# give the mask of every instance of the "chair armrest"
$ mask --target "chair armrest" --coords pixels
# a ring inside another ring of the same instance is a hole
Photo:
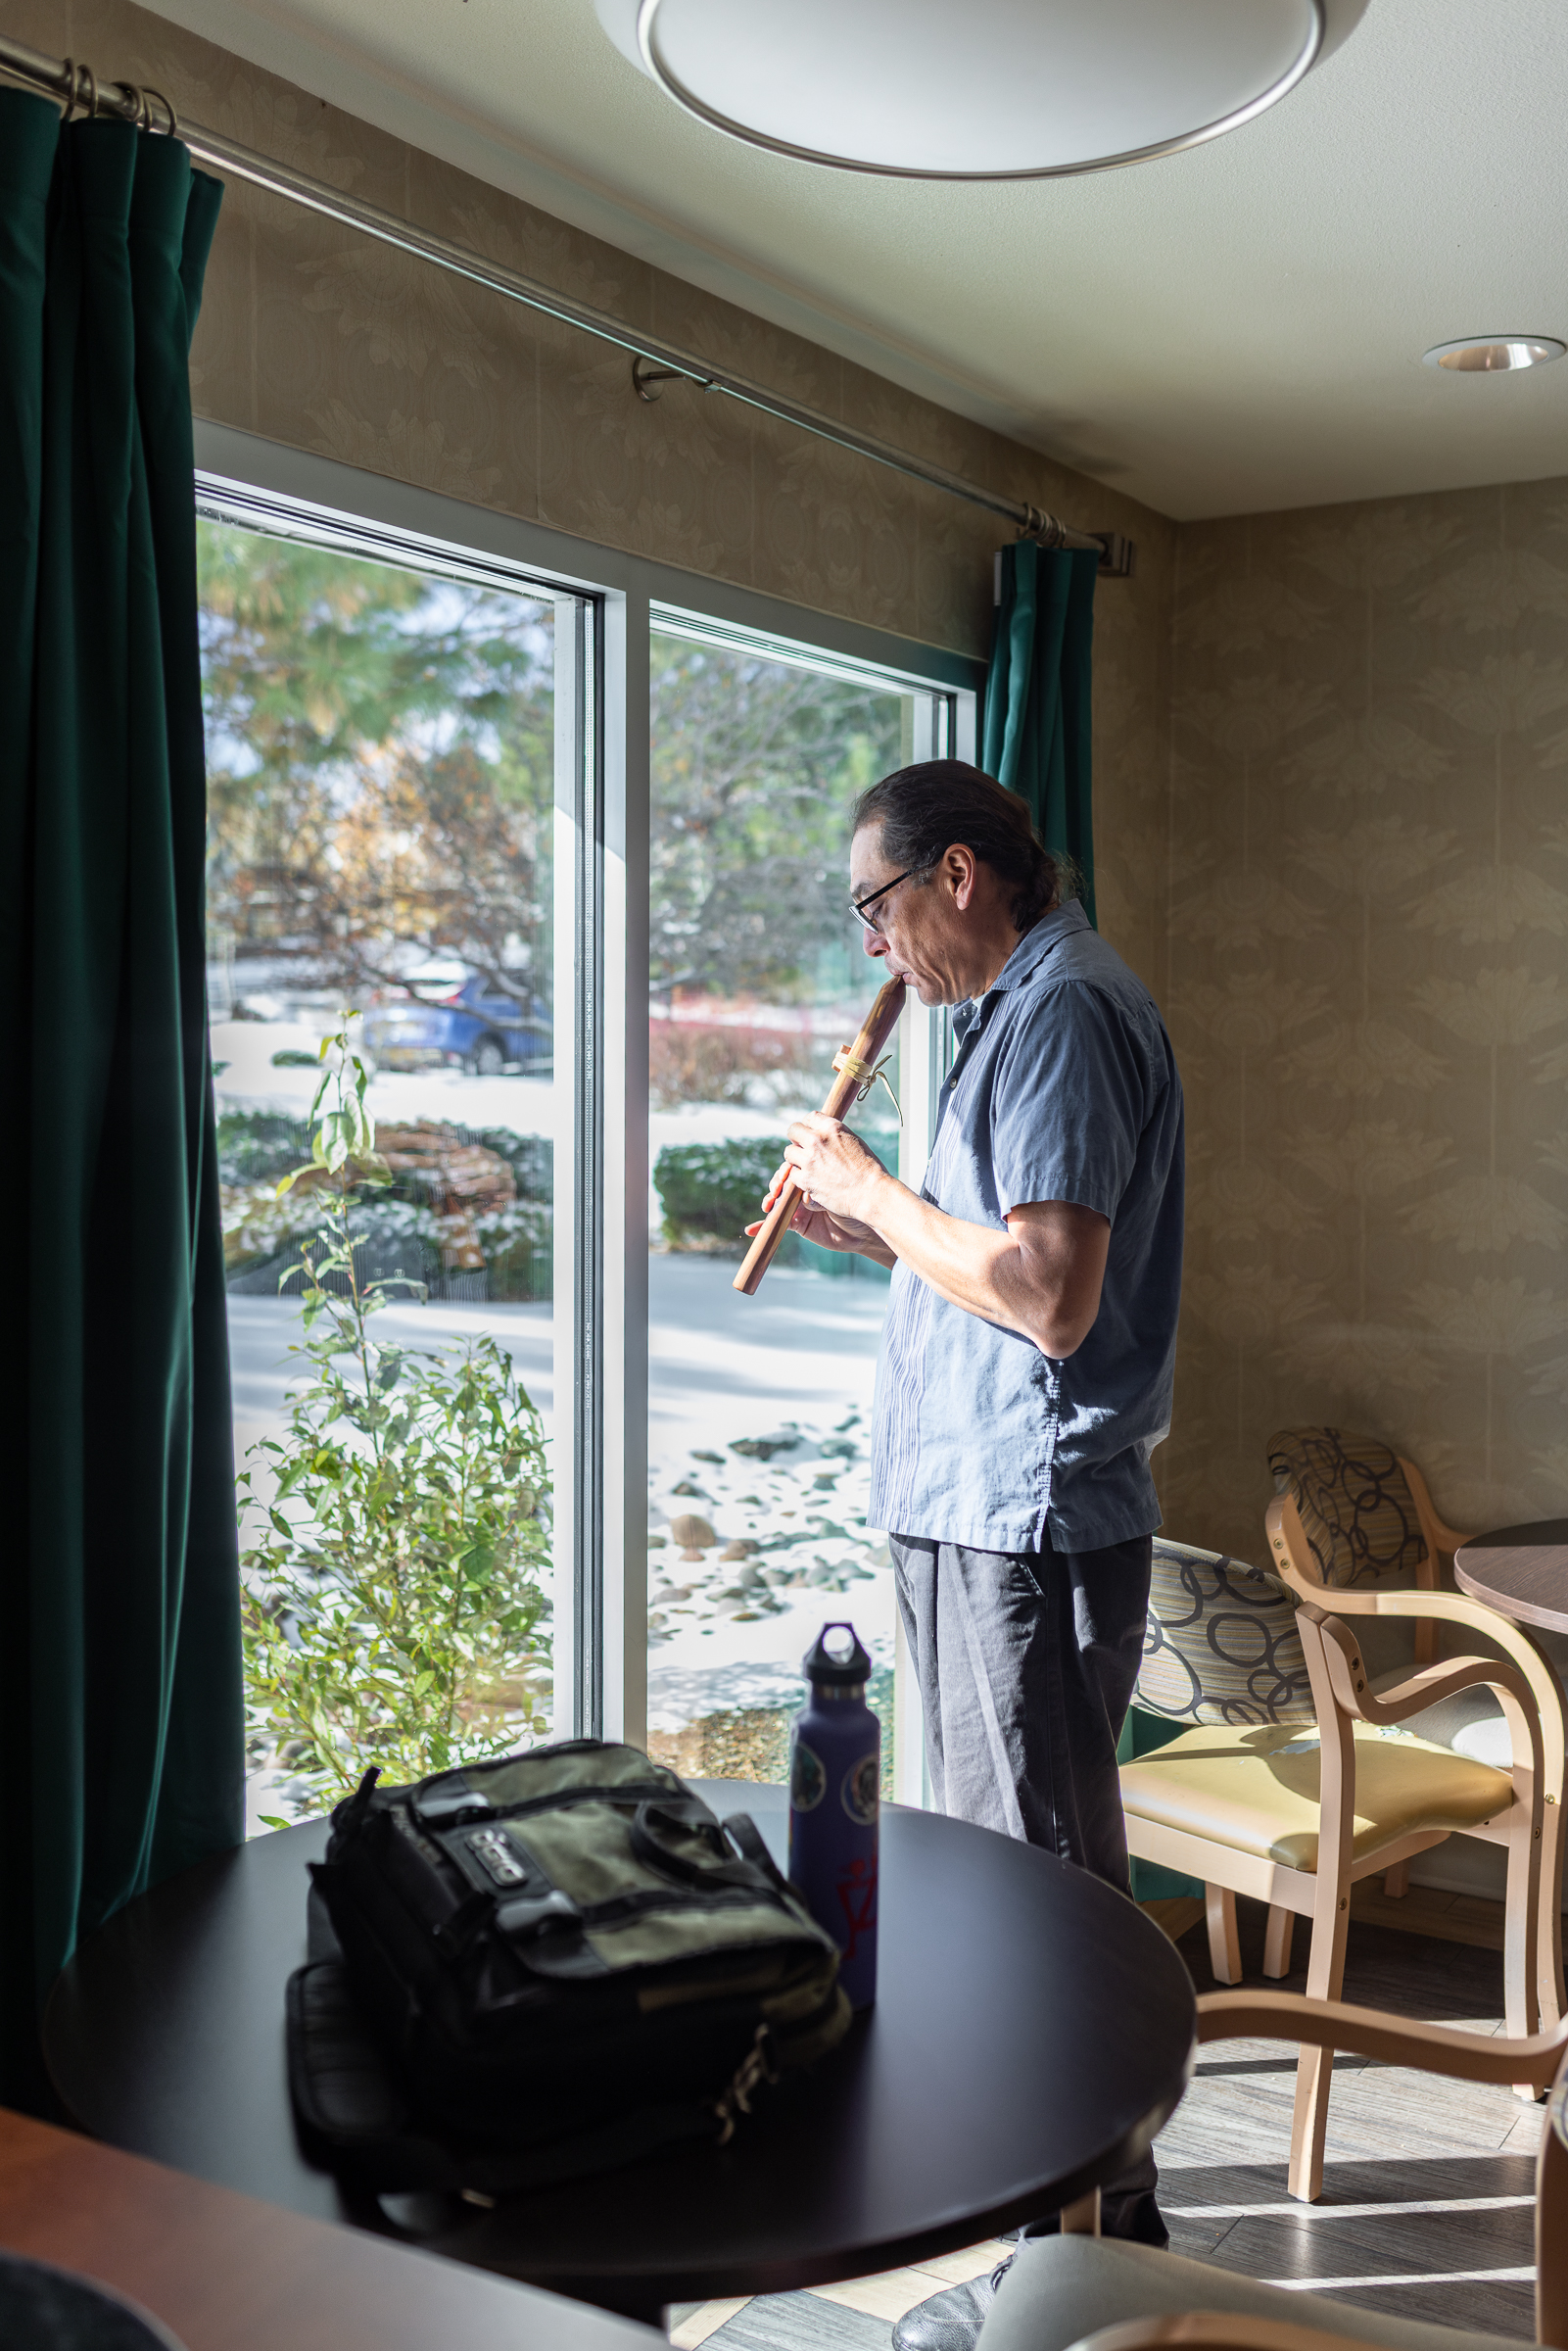
[[[1418,1670],[1405,1681],[1381,1692],[1372,1691],[1354,1632],[1313,1606],[1308,1612],[1320,1620],[1327,1667],[1335,1699],[1346,1713],[1376,1725],[1395,1725],[1425,1708],[1467,1688],[1490,1687],[1497,1694],[1508,1729],[1513,1766],[1527,1767],[1539,1782],[1544,1766],[1547,1728],[1532,1688],[1516,1667],[1502,1660],[1481,1656],[1453,1658]]]
[[[1394,2017],[1381,2010],[1280,1992],[1243,1991],[1199,1996],[1197,2039],[1201,2044],[1237,2038],[1278,2039],[1331,2049],[1462,2080],[1510,2086],[1527,2081],[1540,2088],[1551,2083],[1568,2048],[1568,2017],[1550,2034],[1517,2038],[1478,2034]]]
[[[1533,1703],[1530,1688],[1516,1669],[1498,1660],[1480,1656],[1459,1656],[1418,1669],[1405,1680],[1375,1691],[1369,1681],[1362,1687],[1357,1686],[1365,1674],[1352,1673],[1353,1695],[1346,1702],[1350,1710],[1376,1725],[1395,1725],[1470,1687],[1505,1688],[1525,1705]],[[1345,1659],[1348,1672],[1353,1660]],[[1336,1646],[1337,1655],[1345,1654]]]
[[[1169,2316],[1141,2318],[1101,2328],[1072,2347],[1070,2351],[1374,2351],[1364,2338],[1258,2316],[1198,2311]],[[1454,2330],[1455,2351],[1460,2351],[1465,2335]]]
[[[1548,1801],[1560,1802],[1565,1774],[1565,1720],[1561,1684],[1540,1649],[1522,1630],[1497,1610],[1462,1594],[1404,1588],[1368,1591],[1325,1586],[1301,1569],[1291,1538],[1293,1530],[1300,1538],[1300,1520],[1288,1496],[1277,1496],[1264,1516],[1276,1573],[1319,1615],[1422,1618],[1461,1625],[1481,1635],[1504,1655],[1528,1685],[1540,1720],[1544,1743],[1544,1793]]]

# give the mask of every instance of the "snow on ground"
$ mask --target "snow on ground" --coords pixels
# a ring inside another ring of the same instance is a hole
[[[552,1079],[517,1074],[479,1079],[453,1067],[406,1072],[372,1069],[366,1098],[372,1116],[385,1122],[430,1119],[476,1128],[503,1126],[520,1134],[554,1135],[555,1090]],[[246,1022],[215,1023],[212,1031],[214,1063],[227,1065],[216,1074],[215,1088],[219,1109],[261,1109],[307,1119],[320,1077],[320,1067],[308,1063],[275,1067],[272,1056],[280,1051],[314,1056],[322,1034],[318,1022]]]
[[[671,1255],[650,1259],[649,1527],[666,1545],[649,1554],[650,1612],[657,1620],[649,1656],[649,1719],[653,1727],[674,1728],[719,1708],[779,1703],[799,1693],[801,1658],[826,1620],[849,1614],[878,1663],[892,1662],[892,1576],[881,1538],[865,1530],[868,1433],[875,1363],[888,1293],[881,1283],[775,1267],[753,1298],[735,1292],[730,1261]],[[705,1518],[720,1541],[696,1563],[681,1559],[667,1523],[685,1511]],[[742,1567],[775,1578],[762,1610],[720,1597],[737,1590]],[[803,1440],[761,1459],[731,1448],[796,1434]],[[748,1561],[722,1562],[718,1552],[736,1541],[759,1546]],[[660,1596],[690,1588],[686,1602]]]

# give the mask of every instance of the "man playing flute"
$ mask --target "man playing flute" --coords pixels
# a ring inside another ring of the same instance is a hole
[[[1130,1891],[1116,1751],[1140,1664],[1158,1507],[1149,1459],[1169,1426],[1183,1232],[1183,1103],[1173,1052],[1155,1001],[1069,894],[1022,801],[970,765],[939,760],[902,769],[866,792],[855,809],[850,887],[866,948],[930,1005],[953,1005],[957,1047],[921,1193],[892,1177],[840,1121],[813,1113],[790,1126],[787,1158],[807,1194],[794,1227],[822,1246],[859,1252],[893,1270],[890,1303],[878,1368],[869,1523],[888,1529],[900,1609],[918,1675],[933,1793],[945,1812],[1036,1843]],[[893,2332],[898,2351],[969,2351],[995,2287],[983,2279],[940,2293],[905,2316]],[[1103,2231],[1164,2245],[1151,2155],[1102,2195]]]

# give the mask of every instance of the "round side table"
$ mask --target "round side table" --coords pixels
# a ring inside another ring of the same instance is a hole
[[[1543,1629],[1568,1633],[1568,1518],[1510,1526],[1474,1537],[1454,1553],[1454,1573],[1459,1588],[1514,1620]]]

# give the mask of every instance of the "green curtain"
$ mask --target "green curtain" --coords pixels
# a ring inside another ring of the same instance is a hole
[[[0,97],[0,1029],[4,1039],[0,1210],[9,1255],[0,1300],[7,1533],[0,1547],[0,2097],[36,2106],[44,2095],[35,2021],[54,1975],[83,1935],[149,1884],[239,1841],[243,1831],[243,1724],[231,1426],[214,1120],[205,995],[205,804],[188,352],[221,191],[174,141],[109,120],[63,126],[49,101],[7,90]]]
[[[1026,800],[1045,845],[1070,854],[1083,874],[1083,902],[1091,923],[1095,920],[1091,792],[1091,659],[1095,583],[1100,558],[1096,551],[1044,551],[1029,540],[1000,551],[1001,594],[985,696],[981,765],[984,771]]]

